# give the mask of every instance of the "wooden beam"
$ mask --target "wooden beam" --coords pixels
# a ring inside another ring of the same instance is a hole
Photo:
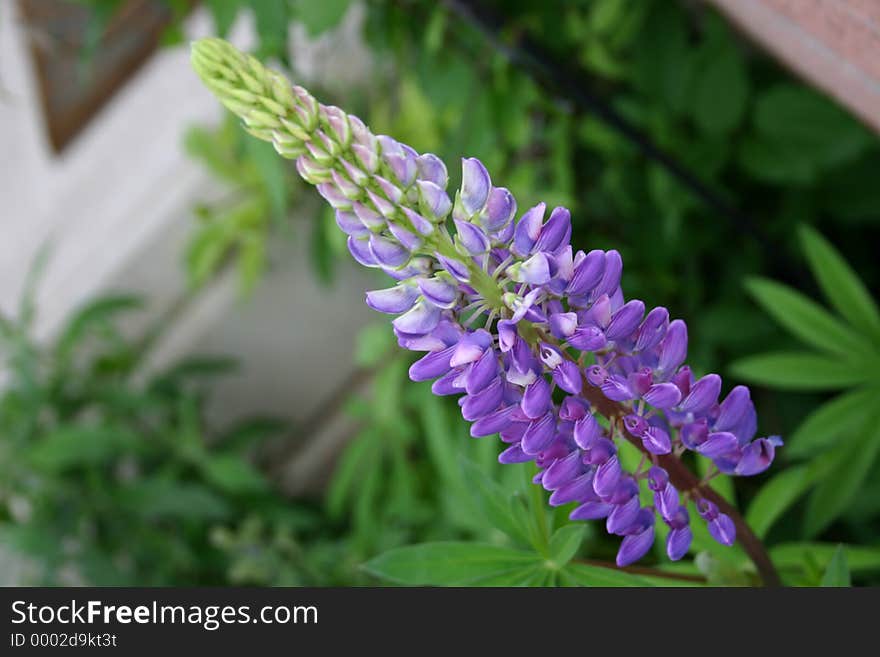
[[[874,131],[880,133],[880,2],[876,0],[704,0],[715,7],[740,29],[797,74],[838,101]]]

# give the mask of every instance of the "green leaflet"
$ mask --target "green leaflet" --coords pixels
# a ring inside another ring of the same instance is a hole
[[[761,489],[752,501],[746,516],[746,521],[759,538],[764,538],[771,527],[808,489],[813,482],[814,478],[813,470],[808,466],[803,465],[790,468],[772,477]]]
[[[851,586],[851,579],[849,570],[846,560],[846,554],[842,545],[836,549],[829,562],[821,581],[821,587],[847,587]]]
[[[531,540],[531,520],[527,510],[517,497],[512,496],[497,483],[487,476],[483,470],[468,460],[462,459],[462,470],[466,484],[470,489],[474,504],[490,524],[517,542],[523,545],[528,545]]]
[[[837,250],[815,230],[807,226],[802,226],[799,233],[800,239],[812,271],[828,301],[842,316],[876,343],[880,340],[880,312],[863,283]]]
[[[396,548],[382,554],[364,564],[364,568],[373,575],[397,583],[409,585],[457,586],[470,585],[479,585],[482,580],[490,580],[501,575],[531,571],[540,563],[540,559],[532,553],[488,544],[457,542],[438,542]]]
[[[870,344],[834,317],[819,305],[801,293],[771,280],[759,278],[749,278],[746,283],[747,290],[769,315],[793,335],[804,343],[824,351],[854,359],[872,352]]]
[[[815,536],[839,516],[858,493],[865,481],[880,450],[880,415],[875,411],[868,419],[858,436],[835,449],[827,458],[831,459],[831,464],[823,479],[814,489],[808,501],[805,519],[804,534],[810,537]]]
[[[880,391],[876,388],[861,388],[843,394],[820,406],[808,415],[786,442],[785,453],[789,458],[805,458],[811,456],[818,450],[823,450],[833,446],[839,440],[848,440],[853,434],[854,430],[864,425],[865,418],[872,410],[872,406],[880,397]]]
[[[873,547],[853,545],[839,545],[827,543],[817,543],[804,542],[800,543],[788,543],[775,546],[770,549],[770,555],[778,569],[793,570],[803,569],[808,564],[815,564],[824,571],[837,551],[842,548],[845,555],[849,571],[853,573],[862,573],[880,570],[880,547]]]
[[[549,545],[549,551],[552,562],[558,566],[563,566],[569,563],[579,550],[586,529],[582,523],[577,523],[564,526],[558,529],[552,536]]]
[[[831,390],[844,388],[865,383],[875,378],[876,374],[870,363],[863,362],[854,364],[843,362],[836,358],[818,355],[807,352],[776,352],[747,357],[736,361],[730,368],[735,376],[750,382],[791,390]]]
[[[570,563],[559,572],[561,582],[567,585],[590,587],[618,587],[651,586],[651,581],[615,568],[609,568],[579,563]]]

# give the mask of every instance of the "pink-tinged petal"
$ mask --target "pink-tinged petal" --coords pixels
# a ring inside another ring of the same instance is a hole
[[[563,340],[572,335],[577,328],[577,314],[572,312],[558,312],[550,315],[550,324],[551,334],[558,339]]]

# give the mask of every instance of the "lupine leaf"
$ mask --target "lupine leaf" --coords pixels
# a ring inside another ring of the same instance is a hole
[[[849,570],[846,560],[846,554],[842,545],[839,545],[830,560],[823,576],[821,583],[821,587],[851,587],[851,579]]]
[[[470,585],[477,585],[483,587],[524,587],[543,586],[548,575],[553,574],[542,564],[532,564],[524,567],[519,567],[513,570],[500,573],[476,580]]]
[[[800,230],[800,238],[811,268],[829,303],[837,309],[839,313],[857,328],[876,340],[880,340],[880,312],[861,280],[837,250],[815,230],[807,226],[802,226]]]
[[[803,542],[801,543],[791,543],[775,546],[770,549],[770,555],[777,568],[784,569],[802,568],[807,559],[815,560],[821,568],[826,568],[837,551],[842,547],[845,554],[848,567],[851,573],[875,571],[880,571],[880,547],[872,547],[852,545],[838,545],[826,543],[817,543]]]
[[[562,566],[568,563],[575,555],[580,547],[584,534],[584,526],[579,523],[566,525],[560,528],[552,535],[549,546],[550,557],[557,566]]]
[[[813,491],[809,499],[806,512],[804,534],[811,537],[816,535],[841,514],[861,488],[880,449],[880,419],[875,411],[870,417],[858,437],[837,448],[828,458],[833,459],[831,466],[824,478]]]
[[[577,586],[590,587],[626,587],[649,586],[653,585],[648,580],[615,568],[610,568],[579,563],[569,563],[559,573],[564,583]]]
[[[793,335],[805,343],[831,353],[849,356],[871,352],[871,347],[866,341],[843,324],[823,308],[804,295],[786,286],[767,279],[759,278],[752,278],[746,281],[746,287],[752,296],[768,314]]]
[[[760,538],[764,538],[776,520],[802,495],[807,491],[813,480],[811,476],[812,470],[809,466],[803,465],[788,469],[776,475],[765,484],[752,501],[746,516],[747,523]]]
[[[471,585],[505,574],[520,573],[539,564],[539,558],[532,553],[488,544],[460,542],[435,542],[397,548],[384,553],[364,564],[364,568],[373,575],[394,582],[410,585],[427,585],[444,586]]]
[[[523,544],[530,544],[530,519],[523,505],[515,504],[510,494],[489,477],[483,470],[469,460],[462,460],[462,466],[465,478],[471,488],[476,506],[493,526],[506,534],[511,538]]]
[[[844,363],[835,358],[804,352],[772,352],[740,359],[730,367],[734,375],[751,382],[791,390],[828,390],[848,387],[869,381],[874,375],[868,363]]]
[[[825,403],[808,415],[786,442],[786,456],[793,458],[811,456],[815,451],[830,448],[839,438],[849,435],[857,427],[863,426],[865,417],[872,409],[871,404],[880,398],[880,390],[873,388],[865,388],[851,391],[841,395]]]

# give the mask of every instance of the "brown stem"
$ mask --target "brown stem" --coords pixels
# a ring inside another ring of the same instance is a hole
[[[658,464],[666,470],[673,485],[680,491],[698,491],[701,496],[716,504],[719,510],[730,517],[736,527],[737,539],[754,564],[765,586],[772,587],[781,587],[780,577],[762,542],[754,533],[739,512],[714,490],[701,482],[685,465],[682,461],[672,454],[658,456]],[[583,396],[603,415],[610,421],[624,417],[628,412],[620,403],[609,400],[596,388],[584,381]],[[623,433],[627,439],[644,453],[648,453],[641,440],[627,432],[624,427]]]

